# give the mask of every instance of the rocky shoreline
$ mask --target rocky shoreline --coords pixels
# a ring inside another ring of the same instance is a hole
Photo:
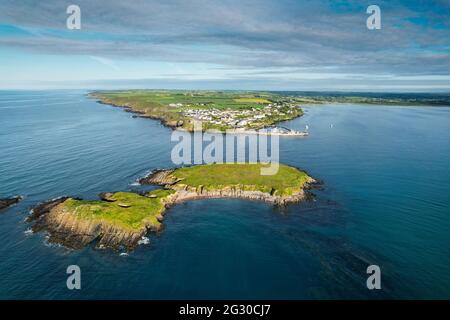
[[[100,200],[85,200],[67,197],[58,198],[40,204],[32,209],[27,221],[33,224],[31,228],[33,232],[45,231],[49,234],[48,241],[52,243],[57,243],[73,249],[79,249],[94,243],[97,248],[110,248],[114,250],[133,250],[149,232],[156,232],[162,229],[162,223],[166,209],[178,203],[188,201],[200,199],[225,198],[235,198],[267,202],[274,205],[283,206],[308,199],[308,189],[320,183],[303,173],[306,177],[295,191],[288,193],[281,193],[273,188],[266,192],[259,189],[255,189],[253,185],[229,185],[217,187],[199,185],[195,186],[186,184],[185,180],[176,176],[177,168],[166,170],[155,170],[147,176],[139,180],[139,184],[149,184],[165,187],[141,194],[130,192],[106,192],[99,195]]]
[[[22,197],[20,196],[15,196],[17,197],[7,198],[0,199],[0,210],[6,209],[7,208],[15,204],[16,204],[22,200]]]
[[[169,128],[173,130],[177,130],[189,132],[194,132],[195,130],[193,128],[187,129],[182,126],[189,119],[179,120],[169,120],[163,117],[156,116],[147,114],[145,112],[133,109],[133,106],[126,104],[119,104],[106,98],[102,98],[94,93],[89,93],[88,96],[95,98],[97,103],[123,109],[126,112],[132,113],[134,118],[144,118],[148,119],[157,120],[165,127]],[[216,132],[220,132],[224,133],[227,132],[233,134],[257,134],[268,135],[291,136],[305,136],[309,135],[305,132],[300,132],[296,134],[268,133],[258,132],[257,130],[266,128],[264,127],[253,129],[246,129],[242,130],[236,129],[227,129],[227,131],[215,129],[210,131]],[[286,121],[292,120],[303,115],[303,113],[288,120],[277,121],[276,123]],[[274,123],[269,126],[274,126]]]
[[[183,121],[168,121],[165,118],[148,115],[141,111],[134,110],[131,106],[127,105],[117,104],[113,102],[106,100],[101,100],[97,97],[94,95],[90,95],[98,100],[96,100],[97,103],[123,109],[125,112],[132,113],[134,118],[142,118],[156,120],[160,121],[161,124],[165,127],[175,130],[180,130],[181,127],[182,129]]]
[[[48,235],[48,242],[51,243],[61,244],[72,249],[80,249],[92,243],[96,243],[96,247],[100,249],[109,248],[116,250],[132,250],[138,245],[140,240],[150,231],[158,231],[161,227],[160,223],[156,225],[148,224],[135,230],[131,230],[109,223],[81,219],[72,212],[64,207],[64,204],[67,200],[75,198],[66,197],[62,197],[40,204],[32,209],[27,221],[33,224],[31,229],[33,233],[45,231]],[[102,201],[113,202],[113,200],[108,199],[108,195],[113,193],[105,193],[100,195]],[[162,221],[162,214],[158,218]]]

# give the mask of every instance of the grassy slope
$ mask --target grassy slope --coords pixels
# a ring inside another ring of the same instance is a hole
[[[309,177],[306,173],[295,168],[281,164],[276,175],[261,175],[260,169],[266,165],[259,164],[214,164],[204,165],[182,168],[176,170],[171,174],[179,179],[184,179],[179,183],[194,187],[202,186],[207,190],[216,190],[231,186],[237,186],[244,190],[253,191],[271,192],[275,195],[282,196],[291,195],[296,192],[299,192]]]
[[[223,108],[244,109],[253,107],[258,108],[271,102],[269,99],[275,99],[277,95],[265,93],[244,93],[204,91],[164,91],[142,90],[133,90],[131,91],[123,91],[97,92],[96,94],[103,97],[136,103],[138,108],[145,109],[145,104],[156,106],[166,106],[172,103],[181,103],[185,105],[204,104],[206,108],[213,105],[219,109]]]
[[[177,169],[172,173],[175,177],[183,179],[180,183],[196,188],[202,186],[208,190],[216,190],[236,186],[244,190],[268,192],[280,196],[290,195],[301,190],[304,184],[309,178],[306,173],[295,168],[280,164],[278,174],[271,176],[261,176],[260,171],[262,164],[210,164]],[[75,215],[81,221],[86,222],[105,223],[131,231],[140,231],[146,226],[159,226],[159,222],[156,217],[164,211],[164,199],[175,192],[174,190],[160,189],[149,192],[144,196],[129,192],[116,192],[107,199],[114,202],[96,200],[78,200],[70,198],[60,205],[66,210]],[[129,207],[121,207],[124,205]]]
[[[130,230],[139,230],[148,225],[152,225],[157,226],[159,223],[156,216],[164,211],[163,198],[174,192],[173,190],[156,190],[148,193],[155,198],[151,198],[134,193],[126,192],[119,192],[114,194],[110,199],[115,201],[111,202],[96,200],[82,200],[68,199],[62,205],[69,211],[74,213],[80,219],[86,221],[105,222],[123,228]],[[131,206],[128,208],[123,208],[118,204]]]

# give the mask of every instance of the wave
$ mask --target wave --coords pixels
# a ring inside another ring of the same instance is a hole
[[[143,236],[141,239],[141,240],[138,241],[138,245],[146,245],[150,243],[150,241],[148,237]]]

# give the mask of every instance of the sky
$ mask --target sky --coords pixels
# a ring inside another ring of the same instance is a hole
[[[257,90],[413,92],[450,92],[450,0],[367,1],[289,0],[136,0],[132,1],[112,0],[105,1],[63,0],[34,1],[30,0],[0,0],[0,89],[118,88]],[[81,30],[69,30],[66,25],[68,5],[77,4],[81,10]],[[365,22],[369,16],[366,12],[368,5],[379,5],[381,12],[381,30],[369,30]]]

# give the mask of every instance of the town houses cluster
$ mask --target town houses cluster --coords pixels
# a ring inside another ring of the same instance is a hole
[[[183,116],[196,120],[209,123],[215,125],[236,128],[242,128],[251,127],[266,122],[272,118],[280,118],[285,117],[297,112],[295,105],[285,103],[279,104],[273,103],[275,104],[269,104],[265,107],[257,108],[254,107],[246,109],[220,109],[212,107],[208,108],[202,108],[201,106],[196,108],[189,107],[182,111]]]

